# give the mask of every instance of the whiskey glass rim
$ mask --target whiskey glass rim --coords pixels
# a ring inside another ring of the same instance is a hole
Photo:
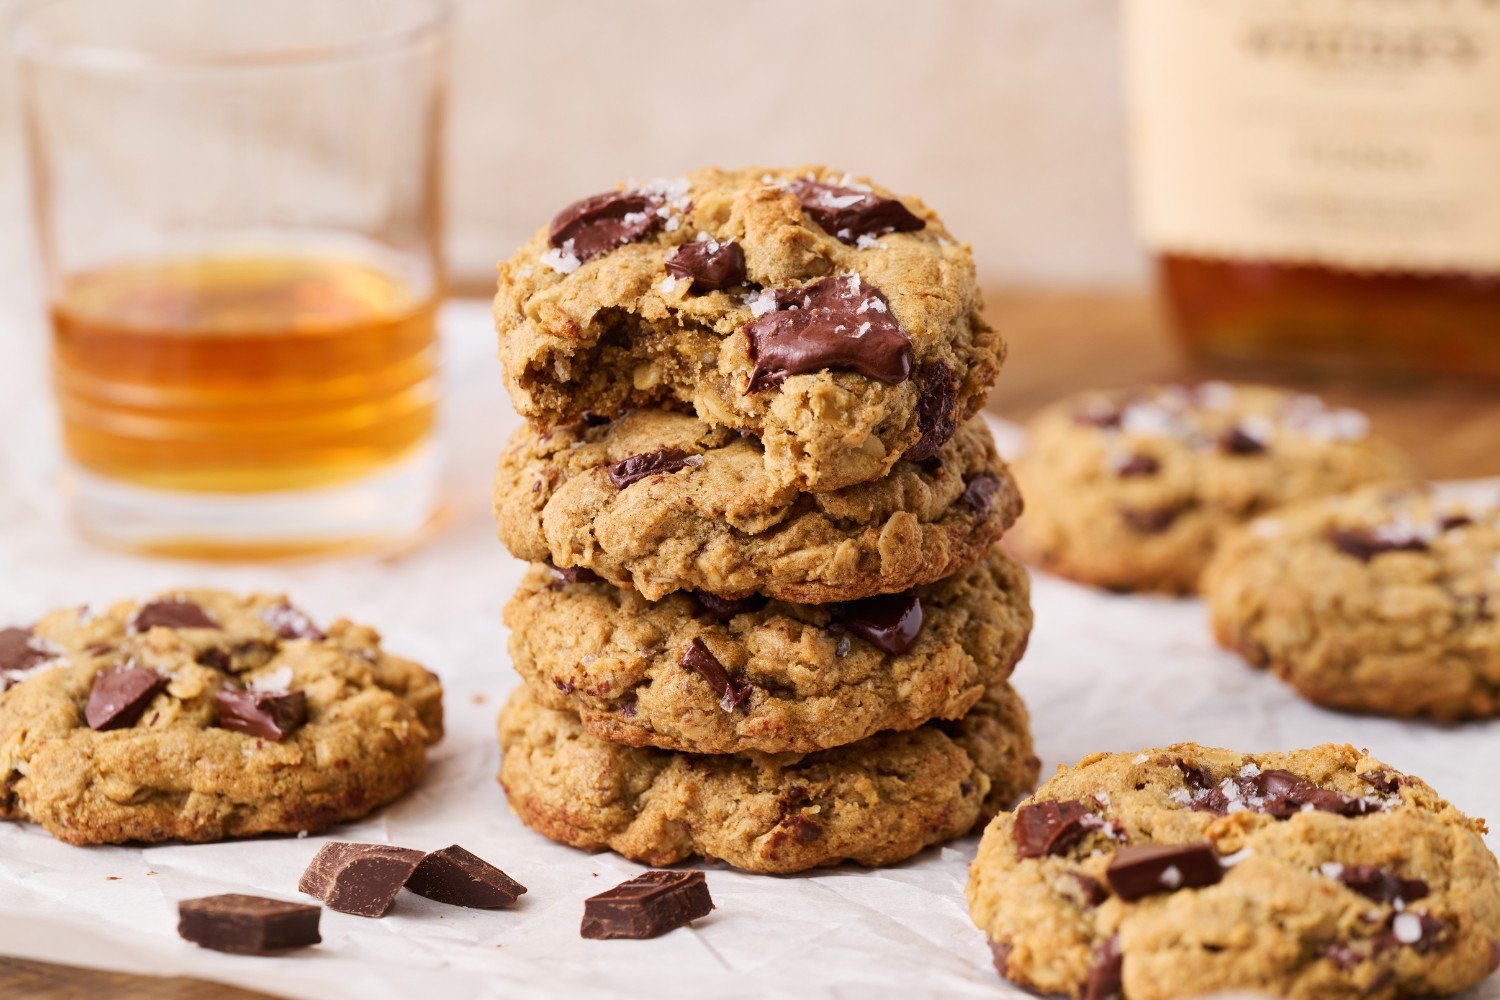
[[[24,0],[11,18],[8,32],[14,53],[24,61],[75,66],[79,68],[116,71],[199,70],[218,68],[272,68],[303,64],[324,64],[368,58],[409,49],[446,30],[452,18],[452,0],[396,0],[403,14],[390,25],[366,31],[351,30],[346,37],[303,43],[259,47],[227,45],[195,47],[169,47],[144,43],[51,37],[41,23],[50,13],[108,3],[117,8],[122,0]],[[364,0],[340,0],[349,4]]]

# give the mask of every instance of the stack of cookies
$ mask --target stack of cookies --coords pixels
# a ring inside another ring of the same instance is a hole
[[[501,712],[502,785],[521,820],[554,840],[659,865],[701,855],[752,871],[791,872],[848,860],[883,865],[970,830],[1033,786],[1036,773],[1025,709],[1007,682],[1031,629],[1027,576],[994,545],[1020,511],[1020,497],[977,413],[1003,359],[1003,342],[982,320],[971,255],[924,206],[822,168],[699,172],[676,181],[636,185],[575,202],[501,268],[495,315],[509,392],[528,424],[509,441],[496,478],[495,507],[503,542],[533,567],[506,608],[513,662],[525,682]]]

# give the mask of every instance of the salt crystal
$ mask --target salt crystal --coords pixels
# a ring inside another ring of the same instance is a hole
[[[658,287],[663,294],[670,294],[675,291],[678,284],[678,279],[674,276],[669,275],[663,278]]]
[[[1248,763],[1241,767],[1238,773],[1240,777],[1256,777],[1260,772],[1260,768],[1253,763]]]
[[[1159,882],[1169,889],[1176,889],[1181,886],[1183,879],[1180,869],[1176,865],[1171,865],[1164,869],[1158,877]]]
[[[517,278],[523,280],[528,279],[533,274],[533,270],[532,266],[528,264],[523,266],[517,270],[516,275]]]
[[[1260,518],[1250,523],[1250,531],[1256,538],[1268,539],[1278,537],[1282,532],[1281,523],[1275,518]]]
[[[1141,753],[1136,756],[1132,761],[1132,763],[1138,765],[1145,762],[1149,759],[1149,754]]]
[[[1329,878],[1336,879],[1340,878],[1344,871],[1344,867],[1341,863],[1335,862],[1325,862],[1319,866],[1319,871],[1325,876]]]
[[[1233,867],[1239,864],[1253,855],[1254,852],[1249,848],[1245,848],[1219,858],[1222,867]]]
[[[663,227],[665,232],[675,232],[680,226],[680,217],[674,216],[668,218]]]
[[[775,295],[770,289],[763,289],[747,297],[746,303],[750,308],[753,317],[759,318],[775,310]]]
[[[863,234],[857,237],[855,245],[857,249],[878,248],[882,246],[874,236],[867,234]]]
[[[1400,913],[1393,918],[1392,927],[1393,935],[1399,943],[1406,945],[1415,945],[1422,940],[1423,934],[1421,921],[1417,916],[1411,913]]]
[[[855,335],[857,338],[861,338],[870,330],[872,325],[870,322],[866,321],[860,325]]]
[[[568,240],[559,248],[551,248],[540,257],[540,263],[563,275],[571,274],[581,266],[581,261],[574,253],[574,240]]]
[[[293,672],[290,666],[283,665],[275,669],[261,674],[249,680],[246,686],[251,690],[260,693],[287,691],[293,678]]]

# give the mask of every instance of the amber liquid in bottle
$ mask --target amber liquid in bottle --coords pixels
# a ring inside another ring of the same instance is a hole
[[[52,305],[53,363],[66,449],[82,469],[141,486],[215,494],[306,489],[353,480],[395,463],[424,443],[434,427],[435,293],[415,295],[403,279],[363,261],[315,256],[245,255],[131,263],[78,275],[66,283]]]

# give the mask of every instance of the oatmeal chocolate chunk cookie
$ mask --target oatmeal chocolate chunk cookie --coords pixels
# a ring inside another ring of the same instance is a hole
[[[1205,575],[1204,586],[1216,639],[1256,666],[1269,668],[1313,702],[1339,709],[1450,720],[1500,715],[1500,493],[1487,502],[1442,501],[1423,489],[1370,487],[1352,494],[1288,507],[1228,537]]]
[[[542,430],[593,413],[612,418],[639,406],[689,409],[712,428],[746,432],[763,441],[766,475],[778,486],[822,492],[881,477],[902,458],[926,459],[980,407],[1003,358],[1004,344],[982,319],[971,251],[953,241],[931,210],[823,167],[788,170],[702,170],[675,181],[628,187],[569,205],[500,269],[494,315],[509,391],[519,412]]]
[[[1025,452],[1014,468],[1029,509],[1013,534],[1014,549],[1032,563],[1078,581],[1113,589],[1186,593],[1195,590],[1202,571],[1225,532],[1280,504],[1338,493],[1369,482],[1409,478],[1414,470],[1395,446],[1369,433],[1366,418],[1354,410],[1326,408],[1316,397],[1269,388],[1211,382],[1192,387],[1170,386],[1115,392],[1087,392],[1062,401],[1041,412],[1029,425]]]
[[[436,677],[418,665],[383,652],[375,631],[341,620],[321,630],[282,597],[193,590],[164,595],[144,604],[125,600],[96,615],[83,608],[51,612],[30,628],[6,630],[0,648],[23,651],[0,655],[0,674],[7,689],[0,696],[0,817],[37,823],[61,840],[74,844],[214,840],[272,832],[315,830],[365,815],[408,790],[423,773],[426,747],[442,735],[441,688]]]
[[[606,425],[581,421],[543,434],[524,427],[511,439],[499,465],[494,502],[502,540],[518,558],[590,571],[619,586],[633,587],[654,601],[676,590],[697,590],[732,599],[754,593],[798,603],[830,603],[901,590],[939,579],[979,560],[1020,511],[1020,499],[982,421],[969,421],[931,460],[899,463],[885,479],[812,495],[776,483],[766,470],[758,443],[684,414],[640,409]]]
[[[608,743],[587,733],[574,715],[542,707],[522,688],[515,692],[500,715],[501,779],[511,806],[523,822],[549,838],[587,850],[609,849],[650,866],[671,864],[693,856],[713,857],[750,872],[788,873],[851,860],[868,865],[890,864],[965,832],[1032,787],[1036,773],[1025,709],[1009,685],[997,682],[962,720],[930,723],[915,730],[882,733],[844,747],[812,754],[704,756]]]
[[[799,605],[753,599],[730,602],[678,592],[656,603],[603,582],[567,582],[545,567],[534,567],[506,608],[512,658],[536,702],[577,713],[588,733],[618,743],[711,754],[749,751],[806,753],[850,743],[883,730],[907,730],[933,718],[960,718],[992,683],[1006,678],[1024,650],[1031,624],[1026,572],[996,550],[985,561],[950,578],[909,592],[835,605]]]
[[[1458,812],[1425,784],[1347,746],[1327,745],[1289,753],[1246,754],[1184,744],[1133,754],[1097,754],[1060,771],[1013,811],[995,817],[982,839],[966,891],[972,918],[989,939],[996,968],[1008,980],[1048,995],[1149,1000],[1243,990],[1293,998],[1398,997],[1457,993],[1485,979],[1500,960],[1500,871],[1481,838],[1485,825]]]

